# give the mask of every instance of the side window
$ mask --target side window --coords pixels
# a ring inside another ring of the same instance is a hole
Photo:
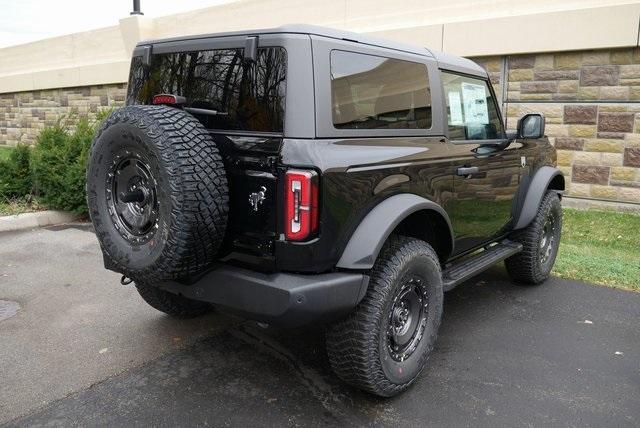
[[[445,72],[441,73],[446,103],[446,111],[449,130],[451,140],[482,140],[503,138],[504,134],[502,124],[497,110],[495,101],[487,85],[487,81]]]
[[[333,126],[338,129],[426,129],[431,127],[432,116],[431,109],[431,100],[427,69],[424,64],[370,55],[334,50],[331,54],[331,85]]]

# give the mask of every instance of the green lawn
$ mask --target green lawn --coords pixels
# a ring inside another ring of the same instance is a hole
[[[4,160],[8,159],[9,155],[12,150],[12,147],[0,146],[0,160]]]
[[[554,267],[553,274],[565,278],[581,280],[598,284],[640,291],[640,215],[613,212],[593,211],[586,211],[570,209],[564,209],[564,220],[560,250]]]

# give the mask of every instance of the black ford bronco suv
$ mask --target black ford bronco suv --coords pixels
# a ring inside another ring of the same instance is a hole
[[[435,341],[442,314],[444,292],[502,260],[515,282],[538,285],[548,277],[558,250],[562,221],[560,198],[565,179],[556,167],[556,152],[544,135],[544,116],[532,113],[519,120],[517,132],[508,133],[486,72],[472,61],[429,50],[345,32],[308,26],[287,26],[275,29],[184,37],[139,43],[133,52],[126,106],[111,113],[92,142],[87,189],[90,214],[103,251],[105,267],[123,274],[123,282],[133,281],[143,299],[156,309],[177,317],[197,316],[217,306],[257,321],[291,327],[320,322],[327,324],[327,349],[332,368],[344,381],[377,395],[391,396],[407,388],[422,370]]]

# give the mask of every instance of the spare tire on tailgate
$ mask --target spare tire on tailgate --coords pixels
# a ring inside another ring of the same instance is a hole
[[[224,236],[228,213],[228,184],[221,156],[210,135],[198,120],[183,110],[162,106],[140,106],[126,106],[113,112],[104,122],[92,143],[87,174],[87,196],[90,215],[108,267],[136,280],[153,281],[173,280],[196,275],[206,269],[214,259]]]

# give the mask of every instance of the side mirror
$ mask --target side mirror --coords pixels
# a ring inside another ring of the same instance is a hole
[[[518,121],[517,130],[517,137],[523,139],[535,139],[543,137],[545,132],[545,117],[541,114],[534,113],[525,115]]]

